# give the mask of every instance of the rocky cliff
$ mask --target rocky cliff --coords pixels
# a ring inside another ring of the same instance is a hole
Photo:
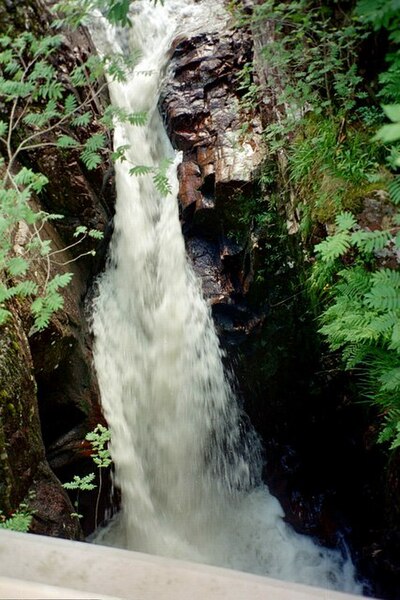
[[[204,294],[211,304],[215,320],[225,342],[236,342],[262,321],[262,316],[249,309],[246,299],[252,277],[253,263],[253,246],[257,246],[256,239],[237,242],[229,235],[232,224],[236,219],[235,209],[240,196],[252,190],[257,172],[265,154],[261,136],[262,130],[260,117],[255,110],[249,112],[242,101],[240,77],[245,66],[252,61],[253,53],[252,41],[249,32],[228,28],[223,32],[197,34],[176,44],[160,104],[170,138],[175,148],[182,151],[183,159],[178,171],[180,183],[179,197],[183,229],[189,254],[196,273],[202,278]]]
[[[101,259],[87,255],[82,259],[78,256],[94,249],[102,253],[101,245],[86,241],[68,250],[64,248],[77,241],[73,234],[79,225],[104,231],[111,218],[114,194],[110,166],[107,160],[94,171],[87,171],[74,151],[67,153],[52,147],[42,147],[24,154],[20,159],[22,164],[46,175],[49,183],[39,197],[31,200],[35,209],[62,215],[62,219],[46,223],[41,238],[51,241],[53,250],[57,251],[57,260],[53,267],[53,275],[73,272],[72,284],[63,291],[64,307],[53,316],[48,327],[43,332],[34,332],[28,304],[24,300],[13,304],[13,320],[2,327],[0,361],[1,406],[0,411],[1,449],[1,481],[0,508],[6,517],[16,510],[21,502],[29,498],[29,505],[34,512],[32,532],[75,538],[81,537],[82,533],[78,520],[70,515],[74,510],[55,473],[65,481],[75,474],[93,471],[83,441],[86,433],[102,420],[96,378],[92,367],[91,340],[85,315],[84,301],[90,280],[98,269]],[[36,34],[46,34],[51,17],[46,4],[40,0],[9,2],[0,2],[1,27],[4,31],[10,26],[17,32],[32,31]],[[72,68],[93,52],[93,45],[86,31],[82,29],[75,32],[63,31],[63,40],[56,71],[66,81]],[[15,234],[15,242],[22,251],[29,236],[29,228],[21,224]],[[32,278],[39,283],[46,278],[46,263],[36,263]],[[93,527],[93,522],[83,522],[86,532]],[[82,131],[83,140],[93,131]]]

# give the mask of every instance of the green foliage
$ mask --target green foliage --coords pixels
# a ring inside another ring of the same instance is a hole
[[[78,153],[87,170],[94,169],[110,156],[107,146],[106,131],[119,122],[127,122],[135,126],[145,124],[147,117],[143,112],[133,113],[110,106],[98,120],[93,108],[106,83],[98,84],[98,78],[106,72],[121,82],[136,63],[137,56],[125,59],[122,55],[100,57],[92,56],[85,62],[74,67],[70,74],[70,82],[66,82],[54,66],[62,39],[59,35],[38,38],[28,31],[15,37],[0,35],[0,101],[8,118],[0,121],[0,148],[5,158],[0,160],[3,178],[0,184],[0,271],[2,280],[0,294],[0,325],[10,316],[7,304],[14,296],[30,297],[34,323],[30,333],[46,328],[53,313],[64,306],[61,291],[70,282],[71,274],[54,277],[53,273],[59,251],[52,249],[50,241],[43,238],[44,227],[47,222],[60,216],[35,211],[31,201],[34,195],[42,193],[47,183],[46,177],[25,167],[19,167],[19,161],[25,152],[49,146]],[[165,176],[166,166],[161,164],[160,169],[152,169],[156,186],[163,193],[168,193],[168,183]],[[102,233],[79,227],[76,241],[70,248],[82,242],[87,237],[100,240]],[[36,284],[30,277],[40,261],[45,266],[45,280]],[[129,146],[123,146],[110,155],[115,160],[125,160]],[[84,88],[83,101],[70,92],[70,84]],[[77,131],[72,134],[65,133],[66,128]],[[82,132],[86,138],[82,143]],[[94,254],[90,251],[83,254]]]
[[[91,456],[94,462],[99,469],[108,467],[112,462],[108,447],[111,438],[109,430],[99,423],[94,430],[88,433],[84,438],[89,441],[92,447],[92,451]]]
[[[63,24],[67,23],[71,27],[76,28],[81,25],[86,23],[89,16],[95,10],[100,10],[111,23],[118,24],[123,26],[131,24],[128,14],[130,4],[129,0],[60,0],[54,7],[55,12],[61,15],[61,19],[58,23]]]
[[[52,249],[50,241],[43,238],[42,233],[45,223],[60,216],[36,211],[30,204],[31,195],[42,190],[48,180],[41,175],[37,175],[27,168],[23,168],[14,176],[8,173],[6,178],[0,183],[0,271],[3,275],[0,282],[0,324],[4,323],[10,315],[6,305],[13,297],[31,298],[31,310],[34,321],[31,334],[46,328],[53,313],[62,308],[64,301],[60,291],[69,284],[72,274],[67,272],[54,274],[54,265],[58,264],[55,256],[61,251]],[[91,231],[80,233],[76,243],[80,243],[88,236],[95,238],[101,237],[103,233]],[[33,277],[38,264],[42,265],[45,276],[44,282]]]
[[[373,231],[360,227],[355,215],[363,198],[376,189],[386,189],[394,206],[400,206],[400,176],[389,174],[380,144],[390,145],[389,164],[395,168],[400,166],[400,61],[399,48],[400,14],[397,0],[358,0],[355,16],[342,14],[339,20],[334,5],[307,0],[285,3],[274,0],[265,0],[255,8],[252,18],[253,26],[262,28],[268,19],[270,35],[264,54],[268,87],[279,113],[275,121],[265,129],[269,149],[284,155],[282,179],[300,216],[303,235],[317,222],[335,223],[334,231],[315,247],[315,260],[310,281],[312,288],[318,291],[321,310],[321,333],[327,340],[331,350],[339,354],[346,369],[362,369],[365,395],[381,408],[384,424],[379,441],[389,441],[393,447],[400,446],[400,274],[385,264],[386,256],[393,263],[400,249],[400,214],[394,210],[384,228]],[[390,123],[382,125],[382,110],[368,102],[357,67],[357,55],[360,44],[371,32],[386,29],[390,44],[387,69],[379,78],[381,86],[379,97],[384,103],[383,110]],[[249,66],[240,76],[250,90],[251,70]],[[372,142],[369,127],[381,126]],[[363,124],[356,123],[361,116]],[[242,15],[242,22],[249,18]]]
[[[357,55],[360,47],[370,32],[370,24],[341,10],[339,19],[335,6],[331,3],[302,0],[286,3],[275,0],[265,0],[255,6],[252,16],[241,16],[241,22],[246,23],[250,20],[253,27],[262,33],[266,26],[269,32],[268,41],[263,50],[267,90],[275,107],[277,118],[265,128],[265,137],[269,150],[285,156],[284,181],[295,201],[295,206],[301,217],[301,229],[306,236],[315,222],[330,222],[342,210],[356,210],[361,197],[381,185],[386,176],[381,164],[379,143],[371,144],[369,131],[356,122],[361,114],[372,126],[383,117],[379,107],[364,106],[367,94],[357,67]],[[251,65],[246,65],[240,77],[243,86],[247,86],[250,96],[256,92],[251,82]]]
[[[167,172],[169,167],[173,162],[169,159],[163,159],[158,167],[152,167],[144,165],[137,165],[133,167],[129,170],[130,175],[141,176],[151,174],[153,175],[153,180],[154,184],[160,195],[164,196],[168,195],[171,191],[170,183],[169,182]]]
[[[400,104],[396,104],[394,105],[387,105],[382,107],[386,115],[392,122],[381,127],[375,135],[375,139],[387,144],[394,144],[390,157],[389,162],[394,169],[400,166],[400,156],[399,145],[398,143],[400,139]],[[395,180],[391,182],[390,192],[391,192],[395,202],[398,203],[399,199],[398,184],[398,177]]]
[[[294,192],[304,219],[308,217],[313,221],[329,222],[342,210],[357,208],[358,201],[366,193],[382,185],[386,176],[383,168],[379,166],[379,149],[376,144],[372,144],[370,138],[362,128],[335,118],[308,117],[298,124],[297,133],[288,150],[288,169],[289,183]]]
[[[62,24],[67,24],[75,28],[86,23],[91,13],[95,10],[99,10],[107,18],[110,23],[124,27],[132,25],[129,16],[129,11],[131,0],[60,0],[54,7],[54,11],[61,15],[62,19],[58,22]],[[159,0],[154,0],[155,4]],[[160,0],[162,4],[164,0]]]
[[[19,506],[17,510],[8,517],[0,512],[0,528],[5,529],[11,530],[19,532],[28,532],[32,521],[33,513],[26,502],[22,502]]]
[[[392,449],[400,445],[400,276],[400,272],[380,265],[379,254],[385,248],[395,250],[394,234],[396,218],[393,218],[393,229],[370,231],[360,229],[353,215],[344,212],[336,217],[336,231],[325,240],[316,246],[317,258],[313,283],[328,292],[330,303],[322,313],[320,331],[326,338],[332,351],[340,351],[346,370],[362,365],[365,375],[365,393],[372,401],[380,406],[385,417],[384,427],[380,436],[380,441],[390,441]],[[327,267],[325,274],[321,264]]]
[[[365,97],[365,93],[361,86],[362,78],[357,72],[355,59],[359,45],[367,34],[367,28],[349,16],[345,18],[339,28],[334,19],[334,8],[311,0],[298,0],[294,2],[286,3],[276,0],[265,0],[254,7],[251,19],[253,27],[264,28],[266,22],[273,23],[273,33],[269,42],[262,51],[266,66],[267,84],[274,99],[275,104],[284,108],[279,121],[266,128],[267,139],[273,148],[278,148],[286,143],[288,133],[295,129],[299,121],[307,113],[312,112],[317,115],[340,113],[343,118],[352,112],[359,100]]]
[[[89,442],[92,448],[91,457],[99,472],[99,483],[95,511],[95,525],[97,528],[99,503],[102,487],[102,469],[108,468],[112,463],[111,456],[108,447],[111,438],[110,431],[102,425],[98,424],[93,431],[87,433],[85,440]],[[91,473],[82,477],[75,475],[72,481],[63,484],[64,488],[70,490],[77,490],[79,495],[80,491],[91,491],[97,488],[97,484],[93,483],[96,477],[95,473]],[[83,516],[77,512],[71,514],[80,519]],[[78,509],[79,501],[79,497],[78,495],[75,505]]]
[[[246,63],[243,67],[238,76],[238,84],[237,89],[241,94],[240,105],[242,110],[246,111],[249,110],[253,110],[257,105],[260,92],[260,88],[254,81],[254,67],[252,63]]]
[[[390,50],[386,57],[387,67],[385,71],[381,73],[379,79],[381,86],[379,94],[380,98],[385,102],[400,102],[400,15],[399,6],[397,0],[358,0],[355,13],[361,22],[369,26],[375,31],[381,30],[385,31],[390,43]]]
[[[98,487],[92,482],[95,478],[95,473],[91,473],[83,477],[75,475],[73,476],[73,480],[70,482],[64,483],[63,486],[65,489],[74,490],[90,491]]]
[[[388,190],[391,198],[391,200],[396,206],[400,205],[400,176],[396,176],[389,182],[388,186]]]
[[[268,41],[263,51],[267,91],[275,119],[266,127],[265,136],[268,148],[279,164],[279,180],[300,220],[300,230],[306,243],[312,239],[318,224],[328,224],[329,236],[316,244],[310,283],[311,288],[318,296],[318,306],[321,316],[321,333],[326,339],[331,350],[341,357],[345,369],[357,369],[362,375],[364,395],[373,403],[379,405],[384,425],[379,439],[400,447],[400,276],[395,267],[400,247],[400,178],[396,171],[400,164],[400,6],[398,0],[358,0],[353,14],[335,2],[265,0],[256,5],[250,17],[240,10],[238,1],[230,3],[241,24],[250,24]],[[364,82],[358,71],[358,54],[362,44],[377,31],[388,40],[387,68],[379,76],[380,88],[377,95]],[[356,216],[367,197],[376,190],[387,190],[391,204],[385,218],[374,230],[368,230]],[[247,64],[240,77],[240,84],[250,90],[252,83],[252,66]],[[390,122],[383,125],[385,115]]]

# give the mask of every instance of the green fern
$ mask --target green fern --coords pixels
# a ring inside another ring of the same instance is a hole
[[[93,114],[89,111],[87,111],[82,114],[77,116],[71,120],[71,126],[76,127],[84,127],[88,126],[91,122],[93,118]]]
[[[390,198],[394,205],[400,205],[400,176],[396,176],[389,182],[388,186],[388,190],[390,194]]]
[[[383,285],[375,285],[371,288],[370,292],[365,295],[365,304],[369,307],[377,310],[394,311],[400,309],[400,294],[398,289],[381,284]]]
[[[0,510],[0,528],[25,533],[29,530],[33,517],[33,513],[25,503],[21,503],[19,507],[10,517],[6,518]]]
[[[315,246],[315,250],[321,260],[327,263],[333,263],[338,258],[344,255],[349,249],[351,245],[351,237],[348,230],[340,231],[333,236],[330,236],[319,244]]]
[[[365,253],[372,254],[378,252],[384,248],[392,236],[390,231],[386,230],[368,231],[363,230],[353,232],[351,238],[352,243],[356,245],[360,251]]]
[[[66,135],[62,135],[58,137],[57,142],[57,146],[60,148],[73,148],[79,146],[79,142],[70,136]]]
[[[83,477],[76,475],[74,476],[72,481],[63,484],[64,489],[75,490],[90,491],[96,488],[98,486],[92,482],[95,478],[95,473],[91,473]]]
[[[142,165],[138,165],[133,167],[129,170],[129,174],[133,176],[140,176],[152,173],[153,169],[153,168],[148,166]]]
[[[335,220],[336,228],[337,232],[341,232],[348,231],[356,227],[357,223],[356,219],[352,213],[348,211],[345,211],[336,216]]]

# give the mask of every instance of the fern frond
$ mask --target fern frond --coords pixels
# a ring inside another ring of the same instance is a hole
[[[400,353],[400,313],[399,311],[397,322],[393,325],[389,347],[391,349],[399,353]]]
[[[342,295],[361,300],[368,291],[370,290],[371,286],[370,274],[362,267],[356,266],[356,267],[339,271],[338,276],[341,277],[341,281],[337,285],[335,289],[338,295]]]
[[[92,113],[89,111],[77,116],[71,120],[71,126],[76,127],[84,127],[88,126],[91,121],[93,117]]]
[[[127,119],[130,124],[136,126],[144,126],[147,122],[148,117],[146,112],[139,112],[135,113],[131,113],[127,115]]]
[[[367,231],[364,230],[360,231],[353,232],[351,238],[353,243],[355,243],[361,252],[370,253],[374,253],[382,250],[391,238],[392,237],[391,232],[387,230]]]
[[[390,196],[391,201],[396,205],[400,205],[400,176],[396,176],[389,182],[388,187],[388,189]]]
[[[374,338],[381,336],[388,332],[392,330],[394,326],[398,323],[399,318],[399,314],[393,311],[389,311],[379,315],[372,317],[370,322],[368,326]]]
[[[353,343],[344,348],[342,352],[342,359],[344,362],[346,369],[352,369],[358,365],[363,362],[369,351],[369,346],[360,345],[359,343]]]
[[[400,391],[400,366],[389,370],[384,373],[380,376],[379,380],[382,385],[382,389],[385,391],[396,391],[394,390]]]
[[[70,136],[66,135],[62,135],[60,136],[59,136],[56,143],[59,148],[73,148],[79,146],[79,142]]]
[[[53,278],[48,284],[47,289],[50,292],[54,292],[61,288],[63,288],[67,286],[70,282],[72,278],[72,273],[65,273],[63,274],[56,274]]]
[[[84,146],[86,150],[93,152],[97,151],[105,147],[106,143],[106,139],[104,134],[100,133],[95,133],[86,141]]]
[[[390,269],[386,268],[382,268],[374,272],[371,276],[372,281],[374,285],[386,285],[394,288],[400,290],[400,272]]]
[[[346,230],[329,237],[325,240],[315,246],[315,251],[319,254],[319,258],[324,262],[331,263],[345,254],[349,250],[351,242],[350,233]]]
[[[138,165],[134,167],[133,167],[129,170],[129,174],[135,176],[139,176],[148,174],[153,172],[153,167],[145,166],[147,165]]]
[[[370,291],[365,296],[365,304],[369,307],[378,310],[383,310],[394,311],[400,309],[400,293],[398,289],[381,284],[377,284],[372,287]]]
[[[353,228],[357,225],[357,221],[352,213],[348,211],[345,211],[336,216],[335,222],[337,230],[337,232],[347,231]]]
[[[77,99],[74,94],[69,94],[66,98],[64,102],[64,110],[66,115],[72,114],[75,109],[76,109],[78,104]]]

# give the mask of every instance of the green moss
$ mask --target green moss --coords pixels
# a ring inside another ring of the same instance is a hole
[[[381,147],[371,142],[371,132],[365,129],[338,119],[317,117],[313,115],[304,119],[290,147],[289,154],[288,169],[290,184],[294,189],[298,206],[303,218],[309,218],[310,222],[331,223],[337,214],[344,210],[359,211],[362,205],[362,199],[370,192],[383,187],[387,178],[386,171],[379,166],[381,158]]]
[[[15,406],[11,402],[7,404],[7,408],[12,417],[14,417],[18,414],[17,413]]]

